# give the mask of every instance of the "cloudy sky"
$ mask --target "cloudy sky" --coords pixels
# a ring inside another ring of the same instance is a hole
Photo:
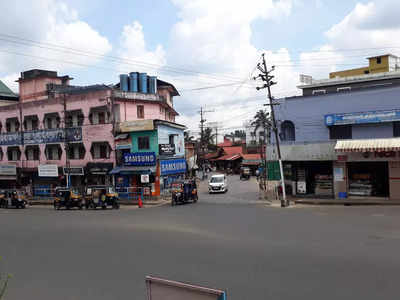
[[[175,107],[181,115],[177,121],[189,127],[195,134],[198,130],[199,112],[200,107],[210,110],[205,117],[210,122],[219,122],[220,130],[229,132],[242,126],[244,120],[251,119],[257,110],[262,109],[265,101],[265,90],[255,91],[257,83],[250,79],[258,74],[255,67],[262,53],[266,53],[268,65],[275,65],[275,80],[278,84],[273,87],[273,94],[277,97],[299,94],[297,89],[299,74],[307,74],[319,79],[328,77],[330,71],[367,65],[366,57],[387,53],[400,54],[400,7],[397,0],[344,1],[316,0],[154,0],[142,1],[114,0],[80,1],[38,0],[32,1],[16,0],[11,2],[0,1],[0,9],[3,13],[0,22],[0,79],[16,91],[18,88],[14,82],[22,71],[34,68],[44,68],[58,71],[60,75],[69,75],[75,78],[72,84],[83,85],[102,83],[117,83],[119,73],[135,71],[146,72],[174,84],[182,96],[175,98]]]

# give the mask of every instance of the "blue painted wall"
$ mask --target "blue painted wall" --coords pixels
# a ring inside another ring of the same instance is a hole
[[[158,135],[158,143],[161,144],[168,144],[169,142],[169,135],[174,134],[174,139],[175,149],[175,153],[174,157],[182,157],[185,155],[184,140],[184,131],[181,129],[176,128],[167,126],[168,125],[158,125],[157,129]]]
[[[355,139],[376,138],[388,138],[393,137],[393,126],[391,122],[386,122],[388,123],[367,124],[353,125],[352,130],[352,138]]]
[[[394,87],[390,88],[382,88],[371,90],[359,91],[355,91],[348,93],[340,93],[314,96],[300,97],[285,99],[278,99],[280,105],[275,106],[276,114],[276,119],[280,121],[291,120],[295,126],[296,142],[312,142],[325,141],[329,140],[329,130],[324,121],[324,115],[332,113],[344,113],[370,111],[400,108],[400,87]],[[386,123],[353,125],[353,139],[358,138],[376,138],[393,137],[392,122]]]

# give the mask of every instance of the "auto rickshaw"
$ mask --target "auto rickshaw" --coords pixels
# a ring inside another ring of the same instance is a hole
[[[98,207],[105,209],[109,206],[114,209],[119,209],[118,194],[112,186],[89,186],[86,188],[85,199],[85,205],[86,209],[90,208],[95,209]]]
[[[172,184],[171,191],[172,189],[172,194],[171,205],[173,206],[180,203],[187,203],[191,201],[194,203],[196,203],[198,199],[197,189],[197,185],[195,180],[194,179],[190,179],[182,182],[177,182]]]
[[[240,173],[240,180],[249,180],[250,178],[250,168],[246,167],[242,167]]]
[[[70,187],[59,187],[55,189],[54,205],[54,209],[58,210],[63,207],[64,207],[69,210],[71,208],[75,207],[79,209],[83,209],[83,198],[81,194],[79,193],[78,189]]]
[[[27,204],[25,192],[24,191],[16,190],[8,191],[10,190],[4,190],[0,192],[0,207],[7,208],[26,208]]]

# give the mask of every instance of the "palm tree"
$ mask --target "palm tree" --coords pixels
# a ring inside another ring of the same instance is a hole
[[[252,126],[255,126],[254,133],[256,133],[258,128],[263,128],[263,135],[267,143],[270,143],[271,132],[272,126],[272,122],[270,117],[270,113],[262,110],[259,110],[254,117],[253,121],[251,123]]]
[[[192,136],[188,133],[191,133],[188,131],[184,131],[184,141],[187,142],[194,142],[194,136]]]

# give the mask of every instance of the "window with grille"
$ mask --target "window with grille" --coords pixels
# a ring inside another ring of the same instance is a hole
[[[280,137],[282,141],[295,141],[295,127],[293,122],[291,121],[284,121],[281,125],[281,130]]]
[[[330,139],[352,139],[352,126],[350,125],[337,125],[329,127]]]
[[[138,149],[141,150],[146,150],[150,149],[150,145],[149,138],[148,136],[146,137],[138,137]]]
[[[49,160],[58,160],[61,158],[62,152],[61,147],[58,145],[48,145],[45,150],[46,158]]]
[[[69,159],[73,160],[74,159],[83,159],[85,155],[85,148],[83,144],[82,143],[78,143],[76,144],[69,144],[68,155]]]
[[[16,161],[20,160],[20,157],[21,153],[18,147],[10,147],[7,152],[8,160],[11,161]]]
[[[27,147],[26,152],[26,156],[27,160],[39,160],[40,151],[38,146],[34,147]]]
[[[143,119],[144,117],[144,106],[142,105],[138,105],[137,108],[137,118]]]
[[[100,159],[109,158],[109,145],[106,143],[97,143],[92,145],[91,154],[92,152],[92,157],[95,159]]]
[[[174,145],[175,144],[174,141],[174,135],[169,135],[169,143],[170,145]]]

